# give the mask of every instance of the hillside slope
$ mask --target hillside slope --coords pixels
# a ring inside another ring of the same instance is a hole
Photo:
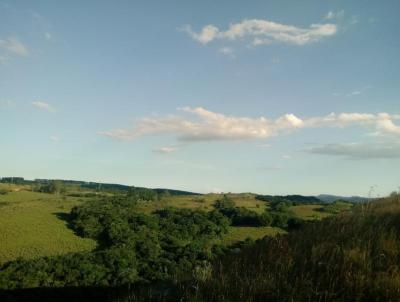
[[[195,282],[195,290],[185,287],[184,295],[188,301],[400,301],[400,195],[375,202],[357,206],[351,212],[317,222],[310,223],[300,230],[278,238],[266,238],[255,245],[244,248],[241,253],[228,255],[215,263],[208,277]]]

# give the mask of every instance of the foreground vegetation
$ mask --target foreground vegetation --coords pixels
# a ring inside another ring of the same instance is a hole
[[[276,238],[266,238],[253,245],[244,247],[239,254],[232,253],[215,261],[208,277],[194,282],[195,286],[182,285],[180,294],[187,301],[400,301],[400,195],[394,195],[392,197],[369,204],[359,205],[350,212],[318,222],[309,223],[299,230]]]
[[[106,197],[121,196],[126,196],[130,187],[115,185],[108,185],[92,183],[38,181],[34,182],[15,178],[6,183],[0,183],[0,264],[22,257],[24,259],[35,259],[46,256],[54,256],[75,252],[92,251],[96,246],[96,241],[90,238],[83,238],[74,232],[69,226],[70,211],[75,206]],[[148,214],[170,207],[204,211],[208,212],[214,210],[214,204],[224,196],[220,194],[209,194],[201,195],[188,192],[159,190],[157,194],[150,190],[140,190],[136,188],[132,197],[141,199],[136,206],[136,211]],[[227,245],[250,238],[254,240],[263,238],[265,236],[273,236],[283,232],[282,228],[270,226],[251,226],[230,226],[228,232],[222,235],[221,242]],[[255,194],[246,193],[244,194],[227,194],[226,197],[233,201],[233,207],[243,208],[261,215],[270,209],[271,202],[259,199]],[[321,204],[319,205],[312,205],[308,212],[297,211],[298,207],[309,207],[305,205],[294,206],[289,209],[295,217],[302,219],[315,219],[327,214],[320,212]]]
[[[7,248],[0,247],[6,261],[0,267],[0,289],[15,290],[7,293],[13,295],[17,289],[63,288],[67,293],[70,286],[80,295],[79,288],[89,294],[92,287],[97,293],[100,288],[109,288],[107,297],[124,301],[149,300],[174,301],[349,301],[394,300],[400,297],[397,291],[399,247],[398,232],[400,217],[400,202],[396,194],[389,200],[355,206],[342,201],[322,205],[315,197],[296,196],[259,196],[252,194],[212,194],[204,195],[173,193],[163,190],[158,191],[141,188],[102,188],[89,184],[90,188],[75,183],[45,182],[38,184],[0,184],[0,203],[3,226],[1,233],[10,252],[6,255]],[[23,244],[28,247],[39,246],[43,248],[24,254]],[[20,229],[21,233],[13,246],[12,233]],[[120,291],[120,286],[127,286],[126,290]],[[23,258],[13,258],[17,254]]]

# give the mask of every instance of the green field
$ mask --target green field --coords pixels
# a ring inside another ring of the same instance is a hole
[[[144,212],[151,212],[155,210],[160,209],[167,207],[176,207],[181,208],[196,209],[208,211],[213,209],[214,202],[223,196],[220,194],[204,194],[206,195],[194,196],[177,196],[165,197],[160,201],[142,204],[140,207]],[[235,206],[240,207],[245,207],[256,212],[261,213],[266,209],[267,203],[256,199],[254,194],[246,193],[241,194],[228,194],[226,195],[235,202]]]
[[[255,240],[260,239],[266,236],[275,236],[278,234],[285,234],[286,232],[280,228],[272,227],[234,227],[230,226],[228,232],[223,239],[223,242],[228,245],[240,241],[242,241],[248,238]]]
[[[95,241],[77,236],[68,226],[65,217],[70,211],[72,207],[86,201],[91,198],[76,197],[34,192],[30,191],[30,186],[0,184],[0,189],[6,189],[10,193],[0,194],[0,264],[19,257],[32,258],[82,251],[88,251],[94,249],[96,245]],[[144,212],[149,213],[155,210],[170,207],[195,209],[211,211],[216,200],[221,198],[222,194],[207,194],[196,196],[168,196],[159,201],[141,203],[138,208]],[[265,236],[273,236],[285,232],[281,229],[272,227],[230,227],[222,242],[229,244],[249,238],[256,240]],[[254,194],[227,194],[232,199],[237,207],[244,207],[260,214],[268,208],[268,202],[257,200]],[[333,214],[319,211],[322,205],[302,205],[289,208],[297,217],[308,220],[325,218]],[[82,193],[95,192],[86,189],[84,192],[75,188],[69,188]]]
[[[0,195],[0,263],[15,259],[19,257],[28,258],[33,258],[88,250],[92,250],[96,245],[95,241],[79,237],[72,232],[67,226],[67,222],[61,218],[68,213],[73,206],[80,203],[76,198],[64,198],[54,195],[20,190],[21,188],[16,186],[2,185],[1,188],[7,188],[14,191],[4,195]]]
[[[296,205],[298,206],[294,206],[290,207],[290,210],[299,218],[306,220],[312,220],[325,218],[331,216],[332,214],[324,212],[318,211],[323,207],[320,205]]]

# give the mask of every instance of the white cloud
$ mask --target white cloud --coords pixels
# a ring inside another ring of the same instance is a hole
[[[42,101],[36,101],[32,102],[32,105],[40,109],[51,112],[55,112],[56,111],[54,107],[47,103]]]
[[[287,160],[292,159],[292,156],[290,155],[285,154],[281,156],[283,158],[281,159],[286,159]]]
[[[338,127],[347,127],[354,126],[372,128],[375,134],[381,135],[385,134],[400,135],[400,126],[396,125],[392,120],[400,119],[400,115],[390,115],[386,113],[373,114],[367,113],[342,113],[338,114],[332,113],[324,116],[301,119],[293,114],[286,114],[276,119],[269,119],[262,117],[257,118],[228,116],[223,114],[210,111],[200,107],[194,108],[187,107],[179,109],[184,113],[189,114],[195,118],[186,118],[182,116],[172,116],[152,118],[141,118],[134,127],[130,129],[118,129],[99,132],[99,134],[122,140],[130,140],[141,136],[155,134],[170,134],[177,135],[180,140],[189,141],[237,140],[256,139],[263,139],[305,128]]]
[[[46,32],[45,34],[44,32],[44,36],[47,40],[51,40],[52,39],[52,35],[48,32]]]
[[[362,94],[362,91],[358,90],[355,90],[351,92],[345,95],[349,97],[353,96],[356,96]]]
[[[328,20],[336,19],[340,19],[344,17],[345,11],[343,10],[339,10],[341,11],[330,11],[326,14],[324,18]]]
[[[165,146],[166,147],[162,147],[158,149],[154,150],[154,152],[163,154],[167,154],[175,152],[179,149],[175,147],[171,147]]]
[[[314,147],[307,150],[310,153],[335,156],[340,156],[348,158],[357,159],[385,158],[400,158],[400,143],[357,143],[335,144],[330,144]]]
[[[54,135],[49,137],[51,141],[56,142],[60,141],[60,137]]]
[[[241,40],[246,38],[250,39],[250,44],[254,46],[276,43],[303,45],[316,42],[322,39],[336,34],[337,30],[337,25],[329,23],[323,24],[312,24],[307,28],[302,28],[290,25],[282,24],[271,21],[259,19],[249,19],[238,23],[230,24],[227,30],[223,31],[214,25],[210,24],[205,26],[198,32],[193,31],[190,25],[186,25],[181,29],[186,32],[196,41],[202,44],[207,44],[215,40],[229,40],[227,41]]]
[[[28,51],[24,44],[21,43],[18,39],[14,37],[9,37],[11,38],[4,39],[0,39],[0,50],[11,55],[20,56],[26,56],[28,55]]]
[[[233,58],[235,57],[234,50],[232,48],[228,47],[223,47],[219,49],[219,52],[222,54],[230,57]]]

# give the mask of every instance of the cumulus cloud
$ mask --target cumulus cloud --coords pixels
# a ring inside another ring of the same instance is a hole
[[[263,139],[282,134],[306,128],[337,127],[347,127],[354,126],[372,128],[375,135],[389,134],[396,135],[400,135],[400,126],[395,124],[393,120],[400,119],[400,115],[390,115],[386,113],[373,114],[367,113],[342,113],[338,114],[332,113],[325,116],[306,118],[303,119],[292,114],[286,114],[276,119],[268,119],[262,116],[257,118],[230,116],[210,111],[200,107],[194,108],[186,107],[179,110],[185,114],[189,114],[191,118],[183,116],[172,116],[152,118],[141,118],[132,129],[117,129],[99,132],[99,134],[122,140],[130,140],[141,136],[155,134],[172,134],[177,135],[180,140],[187,141],[239,140],[254,139]]]
[[[216,40],[225,40],[232,41],[246,39],[246,38],[250,40],[250,44],[254,46],[277,43],[300,45],[304,45],[319,41],[324,38],[335,35],[337,32],[337,25],[329,23],[323,24],[312,24],[307,28],[302,28],[290,25],[283,24],[271,21],[259,19],[251,19],[231,24],[226,30],[222,30],[216,26],[211,24],[205,26],[198,32],[194,31],[189,24],[182,28],[188,35],[196,41],[202,44],[207,44]]]
[[[328,144],[311,148],[312,149],[306,150],[310,153],[326,155],[339,156],[354,159],[360,159],[383,158],[400,158],[400,143],[347,143],[345,144]]]
[[[11,38],[4,39],[0,39],[0,50],[4,53],[9,55],[22,56],[26,56],[28,55],[28,51],[25,45],[16,38],[14,37],[9,37]]]
[[[32,102],[32,105],[40,109],[51,112],[55,112],[56,111],[54,107],[47,103],[42,101],[36,101]]]

